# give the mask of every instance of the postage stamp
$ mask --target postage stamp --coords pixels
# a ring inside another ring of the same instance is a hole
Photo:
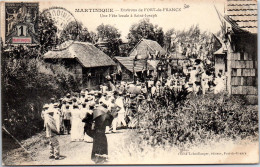
[[[5,40],[6,44],[36,44],[39,42],[38,37],[38,23],[39,7],[39,3],[34,2],[32,3],[23,2],[19,3],[5,3]]]

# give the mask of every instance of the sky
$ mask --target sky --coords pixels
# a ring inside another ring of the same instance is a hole
[[[78,21],[82,22],[85,27],[90,31],[96,32],[96,27],[101,24],[109,24],[115,26],[121,32],[121,36],[124,41],[132,24],[137,23],[142,19],[146,17],[141,17],[141,14],[145,15],[157,16],[155,17],[149,17],[151,23],[156,24],[160,27],[162,27],[164,32],[172,28],[179,30],[188,29],[190,26],[198,24],[201,30],[210,32],[215,33],[220,30],[220,21],[217,13],[214,7],[216,7],[222,15],[224,12],[224,6],[225,4],[223,0],[198,0],[194,1],[188,0],[154,0],[150,1],[146,0],[145,1],[135,0],[111,0],[105,1],[101,0],[97,1],[89,0],[76,0],[72,1],[62,0],[56,0],[54,1],[40,1],[40,10],[42,10],[54,6],[63,7],[70,11]],[[76,9],[111,9],[114,11],[111,13],[93,12],[75,12]],[[142,12],[124,12],[120,9],[128,10],[126,9],[143,10]],[[163,11],[145,11],[144,12],[145,8],[155,8]],[[117,17],[103,17],[104,15],[108,15],[110,14],[117,15]],[[170,11],[174,8],[181,8],[181,11]],[[129,17],[119,17],[118,14],[123,15],[129,15]],[[139,14],[139,16],[133,17],[130,17],[131,13],[134,16],[134,14]],[[189,7],[184,9],[184,6]],[[103,15],[101,18],[101,13]]]

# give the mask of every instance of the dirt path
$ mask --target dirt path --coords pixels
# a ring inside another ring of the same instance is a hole
[[[177,148],[172,146],[168,147],[152,147],[145,144],[145,141],[139,142],[139,140],[131,140],[136,138],[135,130],[125,129],[122,130],[118,130],[118,133],[107,134],[109,162],[106,164],[152,164],[150,163],[159,164],[183,164],[190,163],[194,164],[225,163],[254,163],[258,162],[259,155],[258,152],[259,145],[257,141],[252,142],[244,140],[239,141],[227,140],[222,140],[218,142],[212,141],[205,144],[201,143],[201,145],[189,148],[185,148],[182,152]],[[92,143],[80,142],[70,142],[70,135],[59,135],[60,149],[61,154],[64,158],[60,160],[49,159],[48,144],[44,138],[45,134],[44,131],[24,141],[23,144],[31,153],[27,155],[21,148],[3,153],[3,165],[83,165],[94,164],[91,160]],[[226,153],[230,153],[230,155],[226,155]]]
[[[61,160],[48,159],[49,155],[48,145],[44,137],[44,132],[35,136],[23,142],[31,153],[27,155],[21,148],[13,150],[7,154],[3,156],[3,164],[6,165],[53,165],[57,164],[61,165],[84,164],[95,164],[91,160],[92,143],[80,142],[70,142],[70,135],[61,135],[58,139],[60,143],[60,151],[62,158]],[[122,129],[115,133],[107,134],[108,146],[109,155],[113,155],[114,153],[120,150],[125,143],[124,143],[129,135],[134,130]],[[114,163],[110,161],[109,163]]]

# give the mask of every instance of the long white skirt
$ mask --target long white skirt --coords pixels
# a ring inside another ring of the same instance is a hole
[[[76,118],[72,118],[71,136],[71,141],[82,141],[84,138],[84,125],[81,119],[77,117]]]

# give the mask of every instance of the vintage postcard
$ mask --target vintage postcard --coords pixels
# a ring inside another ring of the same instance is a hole
[[[135,0],[102,0],[98,1],[90,0],[44,0],[34,1],[0,1],[1,43],[1,79],[2,151],[2,165],[101,165],[169,164],[259,164],[258,69],[257,40],[258,26],[258,12],[256,0]]]

